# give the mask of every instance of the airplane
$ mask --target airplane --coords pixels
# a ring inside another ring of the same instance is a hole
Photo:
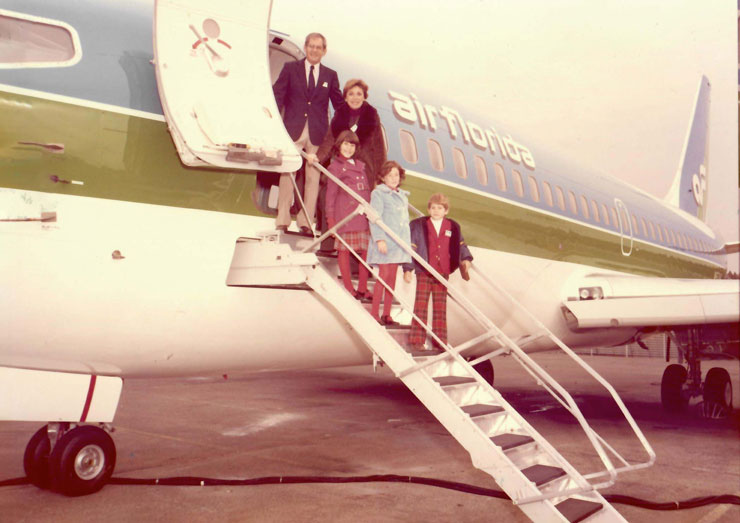
[[[212,0],[207,9],[195,1],[126,2],[9,0],[0,11],[5,50],[0,56],[0,163],[0,332],[0,419],[49,422],[30,439],[23,461],[32,484],[74,496],[100,490],[112,473],[116,448],[105,430],[84,423],[112,423],[125,380],[242,371],[317,368],[371,363],[373,356],[343,319],[310,291],[227,284],[240,242],[274,229],[275,173],[294,171],[303,163],[281,123],[271,87],[284,62],[303,58],[302,42],[268,28],[271,2],[254,2],[240,18],[231,0]],[[738,357],[738,281],[725,280],[727,255],[737,251],[737,244],[725,244],[705,222],[710,164],[707,157],[710,80],[701,77],[679,167],[669,198],[660,199],[616,179],[572,165],[480,113],[473,113],[368,67],[367,77],[381,118],[388,156],[405,166],[412,204],[423,209],[430,193],[447,193],[481,272],[498,276],[500,285],[570,348],[619,345],[656,331],[666,331],[687,364],[669,364],[661,382],[663,407],[681,411],[693,396],[731,410],[732,389],[728,372],[713,367],[702,382],[701,360]],[[481,286],[460,286],[460,293],[479,306],[511,338],[531,335],[531,326],[503,300]],[[464,340],[468,323],[460,311],[450,310],[451,344]],[[327,63],[338,71],[358,69],[357,61],[333,52]],[[556,349],[548,337],[528,342],[527,352]],[[90,466],[75,467],[77,457]]]

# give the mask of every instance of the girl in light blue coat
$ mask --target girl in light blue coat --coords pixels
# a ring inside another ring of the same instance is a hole
[[[400,189],[400,185],[405,178],[405,171],[396,161],[387,161],[381,168],[378,174],[378,184],[371,194],[371,205],[378,213],[382,221],[408,245],[410,241],[408,202],[408,192]],[[370,223],[371,240],[368,247],[367,263],[379,266],[379,276],[390,288],[394,289],[399,264],[410,263],[411,256],[376,224]],[[372,305],[372,316],[383,325],[398,325],[390,316],[393,295],[378,282],[374,289]],[[380,300],[384,294],[383,314],[379,317]]]

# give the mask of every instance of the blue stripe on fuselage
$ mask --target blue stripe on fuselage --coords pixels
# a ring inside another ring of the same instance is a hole
[[[68,23],[78,32],[82,48],[82,58],[78,64],[68,67],[58,67],[0,70],[0,83],[158,114],[163,114],[157,93],[154,69],[152,63],[152,27],[153,1],[130,0],[119,2],[92,0],[61,1],[39,0],[6,0],[3,4],[3,9]]]
[[[706,242],[713,249],[719,249],[722,244],[656,200],[613,178],[579,167],[530,142],[525,143],[535,158],[536,168],[532,169],[464,143],[460,134],[453,140],[444,119],[440,118],[436,132],[397,121],[392,112],[392,104],[388,94],[391,90],[409,95],[402,83],[403,77],[392,71],[380,71],[354,60],[344,60],[333,50],[325,62],[338,71],[341,79],[363,77],[372,86],[370,102],[379,110],[388,138],[389,157],[400,161],[406,167],[452,183],[494,195],[499,198],[536,208],[612,232],[615,228],[570,213],[547,205],[541,196],[539,203],[532,200],[526,177],[531,173],[537,180],[542,192],[542,181],[548,181],[553,188],[560,186],[566,193],[570,190],[613,208],[615,197],[625,202],[630,212]],[[83,54],[80,63],[70,67],[0,70],[0,83],[162,115],[152,60],[152,22],[154,3],[150,0],[131,0],[124,2],[93,0],[78,0],[71,5],[65,1],[33,0],[5,0],[3,9],[66,22],[78,30]],[[401,128],[415,135],[420,160],[415,164],[404,162],[398,137]],[[509,134],[502,126],[474,111],[466,111],[464,106],[453,106],[466,122],[473,122],[482,127],[492,127],[502,136]],[[439,142],[445,155],[445,168],[441,173],[432,169],[426,143],[430,137]],[[456,175],[451,155],[453,145],[464,152],[469,174],[464,180]],[[509,190],[501,194],[496,187],[493,162],[500,162],[505,168]],[[489,182],[482,186],[475,175],[473,154],[485,158]],[[524,197],[519,197],[512,191],[511,168],[519,170],[524,178]],[[413,91],[424,104],[437,104],[436,96],[416,87]],[[639,226],[634,238],[680,251],[675,247],[644,237]],[[716,263],[720,261],[718,257],[703,253],[689,252]],[[524,137],[514,135],[517,140],[524,141]]]

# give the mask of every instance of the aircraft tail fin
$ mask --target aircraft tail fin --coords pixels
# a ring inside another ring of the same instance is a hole
[[[708,178],[709,113],[710,105],[711,84],[706,76],[702,76],[697,93],[692,118],[686,136],[681,160],[672,185],[665,198],[666,202],[687,212],[703,221],[706,219]]]

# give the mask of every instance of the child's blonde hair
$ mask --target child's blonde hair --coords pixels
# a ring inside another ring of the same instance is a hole
[[[427,208],[430,209],[432,204],[438,204],[444,206],[445,210],[449,211],[449,199],[445,194],[441,193],[436,193],[431,195],[428,202]]]

